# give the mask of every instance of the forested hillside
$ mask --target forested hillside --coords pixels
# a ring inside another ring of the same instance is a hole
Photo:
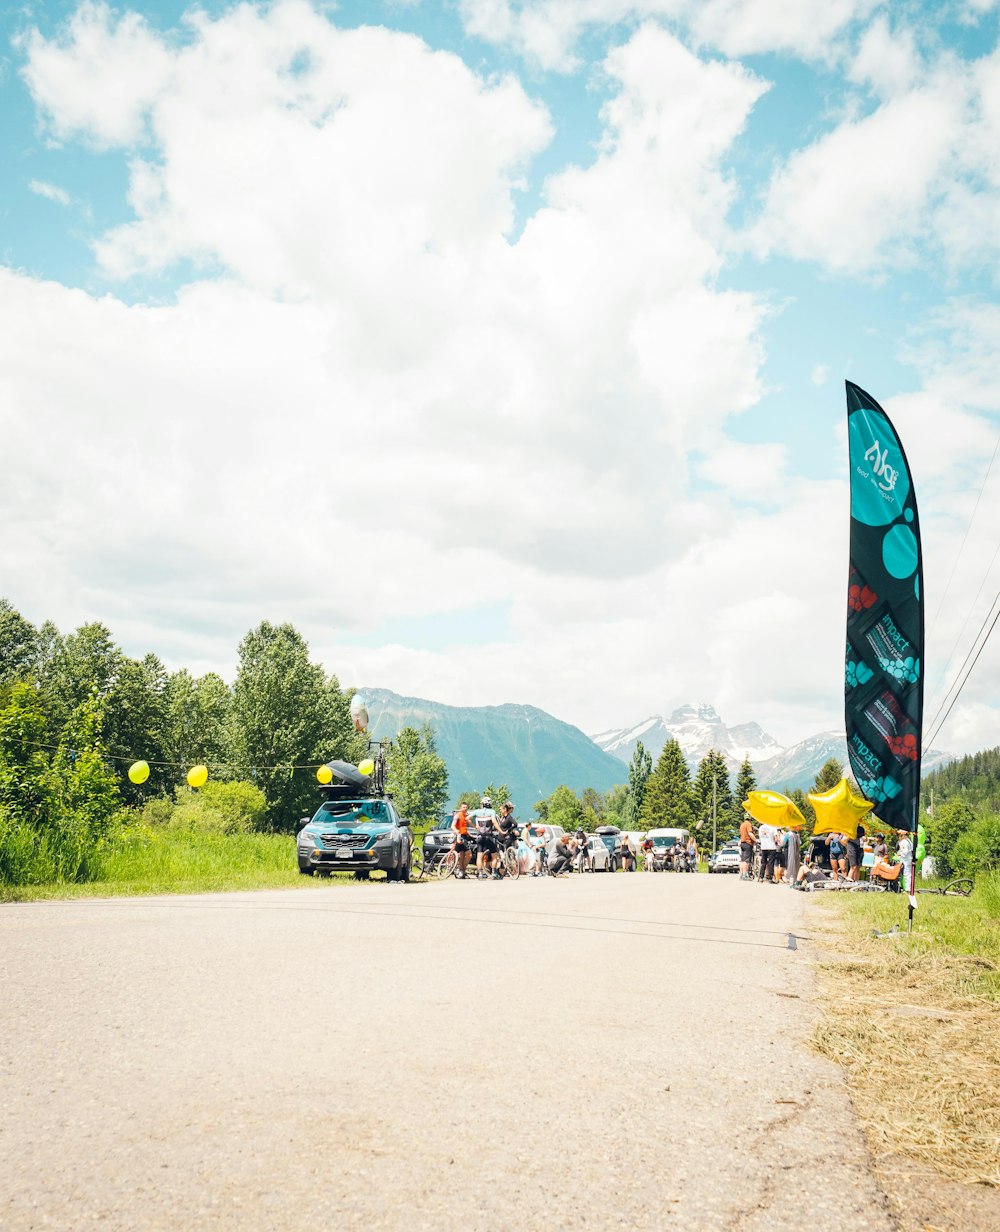
[[[925,809],[933,802],[935,808],[952,800],[961,799],[975,810],[1000,813],[1000,747],[967,755],[925,776],[922,782],[922,804]]]

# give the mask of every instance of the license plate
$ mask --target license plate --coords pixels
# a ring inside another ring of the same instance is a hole
[[[336,850],[336,857],[339,859],[348,859],[353,857],[353,849],[349,847],[341,847]]]

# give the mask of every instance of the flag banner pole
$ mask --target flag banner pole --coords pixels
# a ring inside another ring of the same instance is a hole
[[[893,425],[880,405],[859,386],[846,382],[850,468],[850,549],[845,662],[845,725],[850,766],[861,793],[874,803],[874,815],[883,826],[908,834],[910,843],[909,928],[913,920],[922,741],[924,658],[924,595],[919,520],[913,482],[905,452]]]

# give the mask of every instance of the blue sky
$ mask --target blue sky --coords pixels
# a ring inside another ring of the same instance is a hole
[[[785,744],[839,724],[846,504],[843,378],[858,381],[890,410],[911,456],[921,501],[930,603],[944,599],[929,655],[938,692],[947,687],[989,605],[1000,477],[987,472],[1000,421],[1000,391],[989,361],[1000,338],[996,302],[1000,228],[998,4],[985,0],[932,4],[837,0],[819,11],[805,0],[591,0],[568,9],[548,0],[232,5],[211,0],[194,17],[185,4],[28,4],[0,15],[0,305],[6,325],[3,412],[13,462],[2,564],[6,595],[32,619],[105,620],[130,651],[231,675],[238,637],[261,618],[292,619],[341,679],[449,701],[528,701],[591,730],[632,723],[691,699],[713,702],[729,723],[757,719]],[[997,742],[989,652],[937,744],[959,751]]]

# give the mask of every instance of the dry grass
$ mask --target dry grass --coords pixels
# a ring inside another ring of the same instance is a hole
[[[829,925],[828,948],[835,955],[819,969],[825,1014],[813,1039],[820,1052],[845,1066],[852,1097],[877,1162],[895,1155],[920,1160],[940,1176],[962,1183],[1000,1187],[1000,938],[994,898],[987,886],[971,900],[939,900],[922,897],[912,937],[874,938],[871,932],[905,916],[905,899],[855,895],[824,901],[821,910]]]

